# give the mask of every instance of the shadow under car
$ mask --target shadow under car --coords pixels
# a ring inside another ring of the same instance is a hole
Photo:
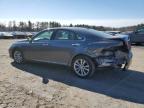
[[[102,94],[118,99],[120,99],[136,103],[144,104],[144,73],[142,72],[137,71],[133,70],[124,71],[118,70],[109,71],[107,70],[97,70],[97,71],[94,76],[90,79],[82,79],[75,76],[70,70],[70,68],[63,66],[50,64],[36,63],[29,63],[20,65],[13,62],[10,64],[15,67],[26,72],[36,75],[43,78],[43,82],[48,83],[49,80],[52,80],[60,82],[70,86],[74,86],[75,87],[93,92]]]

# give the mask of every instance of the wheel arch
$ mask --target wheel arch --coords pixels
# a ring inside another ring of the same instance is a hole
[[[14,49],[13,47],[12,54],[12,58],[14,58],[14,53],[17,49],[18,50],[22,52],[20,48],[19,47],[15,47]]]
[[[84,56],[90,58],[95,64],[94,60],[95,59],[90,56],[86,54],[82,54],[80,53],[75,55],[74,55],[70,61],[69,64],[69,66],[71,66],[73,61],[76,57]]]

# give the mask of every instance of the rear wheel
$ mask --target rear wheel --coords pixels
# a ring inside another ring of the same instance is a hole
[[[24,63],[24,59],[22,51],[18,50],[15,50],[13,53],[14,62],[18,63],[19,64]]]
[[[72,63],[72,68],[76,75],[82,78],[86,78],[92,76],[94,74],[95,70],[95,64],[94,63],[89,57],[85,56],[77,56],[79,57],[75,57]]]

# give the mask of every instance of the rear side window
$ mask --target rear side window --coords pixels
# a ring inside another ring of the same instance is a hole
[[[83,38],[84,37],[80,36],[77,34],[71,31],[65,30],[58,30],[55,35],[53,39],[56,40],[82,40]]]
[[[84,37],[78,34],[76,34],[75,40],[84,40]]]

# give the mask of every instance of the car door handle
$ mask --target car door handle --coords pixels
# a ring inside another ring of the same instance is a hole
[[[76,43],[72,44],[72,46],[80,46],[80,44],[79,43]]]

